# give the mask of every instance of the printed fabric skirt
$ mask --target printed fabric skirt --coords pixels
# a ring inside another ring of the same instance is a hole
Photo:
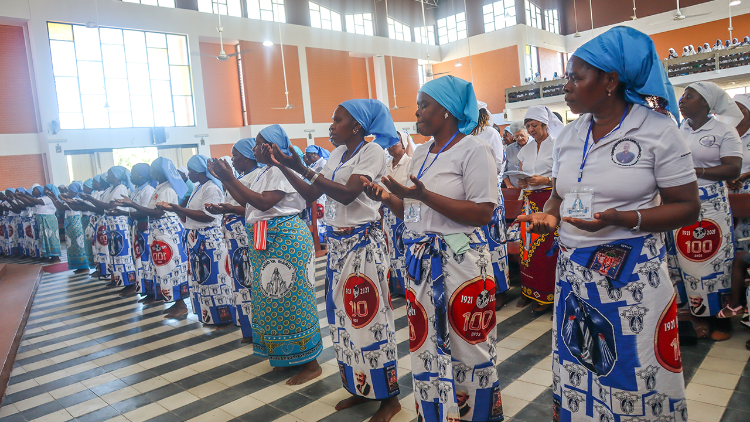
[[[92,233],[92,248],[94,253],[95,269],[99,271],[99,279],[107,279],[109,276],[108,268],[111,260],[108,247],[108,237],[106,225],[105,216],[101,215],[92,215],[90,218],[90,225]]]
[[[82,225],[80,212],[76,211],[65,211],[64,227],[66,238],[67,252],[67,262],[69,270],[89,269],[89,264],[85,249],[86,242]]]
[[[36,214],[37,230],[36,234],[40,240],[40,252],[42,257],[61,257],[61,247],[58,223],[57,217],[53,214],[49,215],[45,214]]]
[[[699,188],[701,208],[699,221],[693,224],[674,231],[674,241],[680,277],[684,283],[675,285],[680,295],[680,303],[688,302],[691,313],[695,316],[704,317],[716,315],[726,304],[730,296],[732,261],[735,255],[733,233],[733,222],[728,200],[726,184],[722,181]]]
[[[7,234],[6,226],[7,222],[7,215],[0,215],[0,255],[8,255],[9,248]]]
[[[150,263],[149,267],[150,273],[148,279],[151,281],[156,299],[166,302],[173,302],[190,297],[189,288],[188,261],[187,252],[184,244],[185,230],[179,218],[175,215],[166,214],[160,218],[149,218],[149,255]]]
[[[553,421],[663,421],[688,422],[677,323],[676,297],[668,276],[664,244],[660,235],[649,235],[593,247],[573,249],[561,244],[558,261],[553,330]]]
[[[735,243],[735,247],[738,252],[750,252],[750,218],[738,218],[736,227],[734,229]],[[729,192],[735,194],[750,194],[750,178],[742,182],[742,188]]]
[[[90,268],[97,268],[94,260],[93,244],[94,240],[94,231],[90,224],[91,218],[93,218],[92,214],[83,213],[81,217],[81,222],[85,237],[84,246],[85,251],[88,263]]]
[[[388,249],[390,261],[389,280],[391,291],[401,296],[405,296],[405,279],[404,258],[405,248],[403,240],[403,233],[405,229],[405,223],[396,217],[387,206],[382,206],[383,218],[382,223],[388,245]]]
[[[185,244],[189,258],[190,290],[193,306],[193,310],[204,324],[220,325],[230,323],[235,320],[235,308],[233,300],[233,285],[226,268],[227,250],[221,227],[208,227],[204,228],[187,230]]]
[[[142,294],[155,297],[155,291],[151,274],[151,266],[149,240],[149,226],[148,221],[133,221],[131,228],[132,247],[137,286],[136,293]]]
[[[343,385],[350,394],[371,399],[382,400],[399,394],[397,371],[397,346],[393,313],[388,286],[387,273],[390,265],[384,235],[377,221],[356,227],[335,230],[329,226],[327,233],[329,250],[326,277],[326,309],[330,332],[337,358]]]
[[[486,226],[482,227],[489,249],[491,256],[492,267],[496,283],[496,294],[505,293],[509,288],[509,279],[507,245],[507,236],[505,223],[504,202],[500,185],[498,185],[498,204],[494,210],[491,222]]]
[[[18,231],[18,223],[20,220],[20,216],[16,215],[8,216],[7,215],[6,233],[9,251],[8,255],[21,255],[22,251],[20,247],[20,243],[19,236],[22,236],[22,233]]]
[[[496,346],[497,342],[495,304],[496,285],[491,265],[492,261],[490,249],[483,229],[479,228],[466,235],[466,250],[459,254],[452,250],[440,235],[405,232],[407,276],[407,311],[410,335],[409,340],[414,391],[419,417],[426,421],[437,422],[454,421],[504,421],[500,387],[496,366]],[[468,398],[460,407],[455,396],[460,393]]]
[[[252,339],[252,287],[253,269],[248,248],[248,240],[244,216],[233,214],[226,214],[223,219],[222,227],[228,252],[226,261],[227,273],[232,277],[233,291],[233,306],[235,306],[235,317],[234,324],[241,327],[243,338]]]
[[[553,234],[538,235],[526,231],[526,224],[520,224],[520,235],[522,247],[520,259],[522,291],[523,295],[536,301],[540,304],[552,304],[554,300],[554,294],[556,279],[556,266],[558,255],[557,231]],[[542,212],[545,203],[549,198],[552,192],[551,188],[539,190],[524,190],[524,214],[528,215],[538,212]]]
[[[128,286],[136,284],[136,271],[134,259],[130,217],[124,216],[106,216],[106,225],[108,234],[107,239],[108,250],[110,258],[108,272],[112,277],[112,281],[118,286]]]
[[[246,226],[252,275],[251,284],[252,307],[246,310],[251,311],[254,354],[268,358],[272,366],[279,367],[299,365],[316,359],[323,349],[315,294],[314,245],[310,231],[302,219],[295,215],[275,218]]]
[[[41,238],[39,230],[39,226],[34,214],[30,216],[22,216],[24,239],[23,243],[24,255],[31,257],[41,257],[42,250],[41,247]],[[58,233],[58,240],[59,238],[59,231]]]

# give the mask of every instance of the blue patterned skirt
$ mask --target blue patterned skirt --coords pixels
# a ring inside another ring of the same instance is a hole
[[[59,233],[58,222],[56,215],[44,215],[36,214],[37,228],[37,235],[40,240],[40,251],[42,257],[61,257],[61,246]]]
[[[74,212],[66,211],[65,216],[64,225],[67,247],[66,251],[68,268],[72,270],[85,269],[89,269],[89,264],[85,249],[85,245],[86,241],[81,220],[81,216],[79,212]]]

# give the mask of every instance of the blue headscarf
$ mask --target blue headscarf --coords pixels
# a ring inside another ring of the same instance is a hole
[[[94,180],[98,182],[102,191],[110,187],[111,186],[107,180],[106,175],[107,174],[101,174],[93,177]]]
[[[183,198],[186,193],[188,188],[185,182],[170,159],[162,157],[160,157],[152,162],[151,167],[155,169],[166,177],[167,181],[169,182],[176,193],[178,198]]]
[[[55,198],[59,199],[59,188],[53,184],[47,184],[45,187],[45,188],[50,190],[54,194]]]
[[[85,187],[90,188],[88,189],[93,189],[93,178],[90,178],[86,180],[81,184]]]
[[[291,148],[300,158],[304,163],[304,154],[300,148],[294,145],[292,145]]]
[[[26,194],[30,193],[25,189],[26,188],[20,187],[16,189],[16,191]]]
[[[310,145],[305,149],[305,153],[313,153],[317,154],[322,158],[327,160],[330,156],[330,152],[320,146],[316,145]]]
[[[458,119],[458,123],[459,131],[464,134],[470,135],[478,123],[479,113],[479,109],[474,90],[472,84],[462,79],[449,75],[428,81],[418,91],[423,92],[431,97],[448,111],[452,115]]]
[[[132,172],[136,173],[140,175],[143,181],[139,188],[145,186],[146,184],[150,184],[151,180],[150,165],[146,163],[138,163],[133,166]]]
[[[130,179],[130,171],[122,166],[115,166],[109,169],[116,178],[126,186],[129,190],[133,190],[133,185]]]
[[[260,131],[259,133],[267,142],[272,143],[278,146],[281,151],[286,155],[291,155],[290,149],[291,143],[285,131],[280,125],[276,124],[267,127]]]
[[[221,181],[214,177],[207,168],[207,164],[208,158],[202,155],[195,155],[191,157],[187,164],[187,167],[199,173],[205,173],[208,179],[213,182],[221,189],[223,189]]]
[[[356,121],[360,123],[365,131],[365,135],[375,135],[375,142],[383,148],[387,148],[399,142],[399,138],[391,115],[388,109],[383,103],[378,100],[370,99],[356,99],[343,102],[339,105],[346,109]]]
[[[249,159],[258,162],[255,156],[253,150],[256,144],[255,138],[244,138],[235,143],[234,147],[238,152],[244,156]]]
[[[619,79],[625,86],[625,97],[626,101],[643,105],[649,107],[648,102],[641,96],[653,96],[661,98],[667,101],[667,109],[676,120],[680,114],[674,91],[655,48],[653,41],[649,36],[633,28],[622,26],[617,26],[589,41],[575,51],[573,55],[585,61],[595,67],[605,72],[617,72]]]
[[[10,191],[11,193],[15,193],[16,191],[16,189],[12,188],[8,188],[4,191]]]
[[[77,195],[83,191],[83,184],[79,181],[73,181],[68,187],[69,190]]]

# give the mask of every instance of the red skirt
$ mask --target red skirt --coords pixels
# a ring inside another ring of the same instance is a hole
[[[540,235],[526,232],[526,224],[520,224],[521,232],[521,240],[520,261],[522,294],[542,304],[553,304],[556,276],[556,267],[558,255],[558,248],[554,241],[559,233]],[[526,215],[543,211],[544,205],[551,195],[552,189],[530,190],[523,191],[524,203],[524,211]]]

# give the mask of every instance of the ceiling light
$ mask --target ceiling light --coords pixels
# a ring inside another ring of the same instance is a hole
[[[458,60],[455,65],[455,67],[461,67],[462,65],[460,61],[461,60]]]
[[[580,32],[576,32],[574,35],[575,38],[580,38],[582,36]]]
[[[273,42],[272,42],[269,40],[265,40],[263,43],[264,46],[268,47],[273,46]]]
[[[729,6],[735,6],[741,4],[741,0],[734,0],[729,3]]]

